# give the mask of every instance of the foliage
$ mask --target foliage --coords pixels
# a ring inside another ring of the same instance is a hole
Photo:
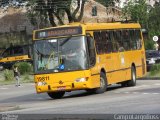
[[[147,30],[148,31],[149,39],[150,39],[155,35],[160,35],[160,13],[159,11],[160,7],[160,3],[158,2],[156,2],[154,6],[149,6],[151,5],[147,4],[146,0],[129,0],[128,5],[127,3],[125,7],[124,7],[122,11],[123,11],[123,16],[124,18],[128,16],[129,15],[132,20],[137,21],[141,24],[141,26]],[[149,44],[150,47],[151,43],[150,45],[151,41]]]
[[[28,14],[32,23],[33,24],[38,26],[39,28],[42,27],[46,26],[47,21],[49,21],[52,26],[56,26],[57,25],[56,20],[58,20],[58,23],[62,25],[63,23],[64,25],[64,19],[63,19],[65,15],[67,15],[68,21],[69,23],[73,22],[77,22],[81,20],[83,16],[84,12],[84,5],[86,1],[86,0],[52,0],[27,0],[29,1],[27,7],[28,5]],[[71,10],[73,4],[77,7]]]
[[[33,72],[33,67],[30,63],[26,62],[17,62],[19,63],[14,64],[18,66],[18,69],[21,75],[28,74],[32,72]]]
[[[0,4],[0,6],[4,6],[4,7],[8,6],[12,6],[11,5],[15,7],[26,6],[28,12],[28,16],[31,22],[36,28],[40,28],[49,27],[50,25],[54,26],[61,25],[65,24],[68,20],[69,23],[73,22],[77,22],[81,21],[82,18],[84,13],[84,6],[87,0],[22,0],[13,0],[15,1],[7,0],[2,0],[2,3],[4,4]],[[119,0],[95,0],[100,3],[107,7],[110,6],[115,6],[115,3],[120,1]]]
[[[146,50],[150,50],[154,49],[154,41],[152,40],[145,40],[145,48]]]
[[[123,11],[124,17],[124,18],[128,17],[128,14],[131,18],[131,20],[136,21],[138,21],[143,27],[147,29],[148,28],[147,26],[148,22],[147,24],[148,18],[148,14],[147,9],[148,11],[148,4],[147,6],[146,0],[130,0],[126,6],[124,7],[122,11]]]
[[[159,13],[160,7],[160,3],[158,2],[156,2],[154,6],[154,7],[151,8],[149,14],[148,24],[149,28],[150,36],[160,35],[160,28],[159,30],[160,26],[160,11]]]
[[[12,70],[5,69],[4,72],[4,77],[6,81],[10,81],[14,79],[14,74]]]
[[[28,74],[25,74],[23,78],[23,81],[29,81],[29,79],[30,79]]]
[[[160,64],[154,64],[151,68],[150,75],[152,76],[156,74],[158,72],[160,72]]]

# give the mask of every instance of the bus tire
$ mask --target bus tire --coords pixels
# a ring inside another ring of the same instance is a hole
[[[59,99],[63,97],[65,93],[65,91],[60,91],[58,92],[48,92],[49,97],[53,98],[54,99]]]
[[[107,81],[106,76],[102,71],[100,74],[100,87],[99,88],[95,88],[95,91],[93,91],[97,94],[104,93],[106,91],[107,87]]]
[[[131,79],[132,80],[128,81],[128,86],[130,87],[131,86],[135,86],[136,84],[136,70],[134,66],[132,66],[131,69]]]

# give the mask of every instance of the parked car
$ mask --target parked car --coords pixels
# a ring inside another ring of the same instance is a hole
[[[150,71],[152,65],[153,66],[155,64],[160,63],[160,52],[156,50],[146,50],[146,61],[147,67],[147,71]]]

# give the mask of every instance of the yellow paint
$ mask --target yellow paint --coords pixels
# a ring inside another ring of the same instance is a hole
[[[57,91],[59,87],[63,87],[67,88],[65,90],[67,91],[81,89],[93,88],[98,87],[93,80],[91,76],[91,74],[90,70],[85,70],[83,71],[75,71],[71,72],[57,73],[48,74],[36,75],[35,76],[34,80],[35,80],[37,92],[42,92],[53,91]],[[78,79],[81,78],[85,78],[88,80],[85,82],[76,82],[77,78]],[[38,86],[38,82],[46,82],[47,84],[43,86]],[[48,90],[48,86],[50,86],[51,90]]]
[[[0,59],[0,62],[6,63],[7,62],[12,62],[19,61],[28,60],[32,59],[27,56],[29,55],[22,55],[20,56],[13,56],[5,57]]]

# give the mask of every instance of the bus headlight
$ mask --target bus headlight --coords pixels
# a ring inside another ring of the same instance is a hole
[[[37,85],[39,86],[43,86],[47,84],[46,82],[38,82]]]
[[[84,82],[88,80],[85,78],[79,78],[74,81],[76,82]]]

